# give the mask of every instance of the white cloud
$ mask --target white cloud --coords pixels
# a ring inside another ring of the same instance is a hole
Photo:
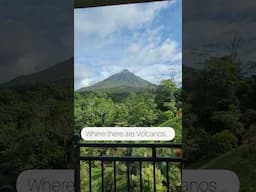
[[[92,80],[93,74],[91,70],[87,67],[86,66],[84,63],[75,63],[74,69],[75,75],[75,89],[80,89],[78,88],[89,86]]]
[[[123,50],[125,54],[121,57],[117,59],[105,59],[99,58],[97,62],[100,67],[100,73],[97,77],[98,81],[102,80],[113,74],[118,72],[124,69],[128,69],[132,72],[141,77],[147,80],[152,82],[157,83],[164,78],[175,78],[179,83],[181,80],[181,75],[182,61],[182,56],[181,49],[176,41],[169,38],[162,40],[158,38],[159,34],[154,32],[154,35],[147,35],[148,33],[152,33],[152,31],[149,31],[145,34],[143,33],[139,35],[137,33],[136,38],[131,38],[131,43]]]
[[[80,84],[81,87],[86,87],[90,85],[90,79],[82,79],[82,80]]]
[[[163,2],[150,3],[142,4],[135,4],[116,6],[111,6],[96,8],[86,9],[88,10],[81,9],[75,10],[75,33],[82,33],[85,39],[92,36],[99,38],[105,38],[120,30],[120,28],[125,28],[128,30],[132,30],[141,26],[146,23],[151,22],[154,18],[162,9],[167,7],[170,4],[174,3],[176,1],[165,1]]]
[[[141,43],[140,41],[137,45],[135,44],[131,45],[131,47],[129,48],[131,55],[130,57],[134,59],[136,63],[143,63],[146,65],[150,65],[153,63],[164,63],[168,62],[168,63],[172,62],[176,62],[180,60],[181,60],[181,52],[177,50],[179,49],[178,45],[176,41],[169,39],[167,39],[162,42],[158,43],[158,42],[151,41],[151,42],[140,45]],[[134,52],[134,47],[136,47],[136,52]]]
[[[181,73],[182,59],[181,46],[174,40],[169,38],[163,39],[159,38],[161,33],[161,27],[156,29],[150,30],[145,33],[136,36],[136,37],[132,42],[126,49],[127,55],[113,65],[117,65],[119,69],[124,68],[128,68],[133,72],[142,77],[150,81],[155,83],[163,78],[170,78],[173,74],[171,73]],[[177,81],[181,81],[180,77]]]
[[[75,83],[75,89],[90,85],[124,69],[127,69],[139,76],[145,79],[155,83],[164,78],[170,78],[175,77],[177,81],[181,81],[181,67],[181,46],[176,40],[171,37],[171,34],[166,34],[166,28],[172,27],[160,22],[152,24],[162,10],[171,6],[175,1],[161,2],[137,5],[137,4],[118,6],[81,10],[75,12],[75,69],[75,74],[76,78]],[[88,73],[88,68],[91,71]]]

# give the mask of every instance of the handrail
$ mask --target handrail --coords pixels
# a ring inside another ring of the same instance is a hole
[[[130,148],[130,147],[147,148],[153,148],[151,147],[160,148],[182,148],[182,144],[176,143],[79,143],[80,148],[81,147],[85,147],[90,148],[94,147],[98,148],[103,147],[110,148],[121,147],[125,147]]]

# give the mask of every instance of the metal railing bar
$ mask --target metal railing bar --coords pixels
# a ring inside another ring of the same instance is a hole
[[[128,161],[132,162],[137,161],[141,161],[150,162],[154,161],[159,162],[163,161],[176,162],[182,162],[182,158],[178,157],[158,157],[155,159],[151,157],[107,157],[103,156],[98,157],[92,156],[88,156],[84,157],[80,157],[80,160],[85,161],[90,161],[88,160],[97,161]]]
[[[154,192],[156,192],[156,163],[155,165],[156,161],[156,148],[154,147],[152,147],[152,151],[153,165],[153,180]]]
[[[131,144],[127,143],[94,143],[79,143],[80,147],[97,148],[105,147],[108,148],[112,148],[125,147],[130,148],[134,147],[145,148],[153,148],[151,147],[160,148],[182,148],[182,144],[170,143],[156,143],[158,144],[150,143],[144,143],[146,144],[139,143],[135,143]]]
[[[170,192],[169,179],[169,161],[166,161],[166,173],[167,187],[167,192]]]
[[[140,182],[140,192],[144,191],[143,190],[142,176],[142,161],[139,161],[139,168]]]
[[[105,161],[101,160],[101,178],[102,180],[101,185],[102,183],[101,188],[102,190],[100,191],[104,192],[104,162]]]
[[[154,160],[153,163],[153,182],[154,186],[153,184],[154,188],[154,192],[156,192],[156,165],[154,164],[156,164]]]
[[[92,163],[90,159],[89,162],[89,192],[92,192],[92,168],[91,163]]]
[[[81,181],[80,174],[80,160],[81,159],[77,158],[75,160],[75,171],[76,169],[75,174],[75,187],[76,185],[75,190],[76,192],[80,192],[81,189],[80,188]],[[75,147],[75,153],[76,157],[80,157],[80,149],[79,145],[76,144]]]
[[[131,179],[131,164],[136,162],[139,163],[139,184],[140,192],[143,192],[143,162],[152,163],[153,167],[153,191],[156,192],[157,190],[157,169],[158,163],[162,162],[166,162],[166,178],[167,192],[171,192],[170,183],[170,163],[178,163],[182,167],[183,161],[182,157],[176,156],[174,155],[166,157],[162,157],[159,153],[159,158],[156,150],[163,148],[176,149],[174,148],[182,149],[182,144],[174,143],[81,143],[77,142],[76,145],[76,173],[75,171],[76,192],[80,192],[80,164],[82,160],[88,162],[89,182],[89,187],[88,191],[92,192],[92,176],[93,162],[97,161],[101,163],[101,192],[106,191],[104,180],[105,180],[105,162],[112,162],[113,168],[113,181],[111,189],[113,192],[117,192],[117,162],[121,162],[127,165],[127,171],[126,169],[127,179],[127,192],[129,192],[132,190]],[[109,156],[102,154],[99,156],[86,156],[81,155],[81,148],[110,148],[114,149],[121,148],[142,148],[151,149],[152,153],[150,157],[136,156]]]
[[[130,192],[130,163],[131,162],[127,161],[127,192]]]
[[[114,192],[116,192],[116,161],[113,161],[114,171]]]

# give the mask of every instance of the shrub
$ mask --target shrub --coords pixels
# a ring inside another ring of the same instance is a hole
[[[213,142],[215,144],[215,148],[217,153],[221,153],[226,152],[237,146],[238,140],[234,134],[230,131],[228,130],[224,130],[220,132],[219,132],[212,136]]]

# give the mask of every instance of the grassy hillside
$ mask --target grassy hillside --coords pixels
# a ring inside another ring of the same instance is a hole
[[[254,192],[256,187],[256,182],[255,184],[256,176],[256,154],[251,151],[250,150],[248,145],[243,145],[212,160],[206,164],[201,167],[201,168],[208,169],[226,169],[231,170],[238,175],[239,175],[240,183],[240,192]]]
[[[172,127],[175,131],[175,142],[180,143],[182,142],[182,123],[181,125],[182,120],[181,117],[178,117],[171,119],[164,122],[159,125],[159,127]]]

